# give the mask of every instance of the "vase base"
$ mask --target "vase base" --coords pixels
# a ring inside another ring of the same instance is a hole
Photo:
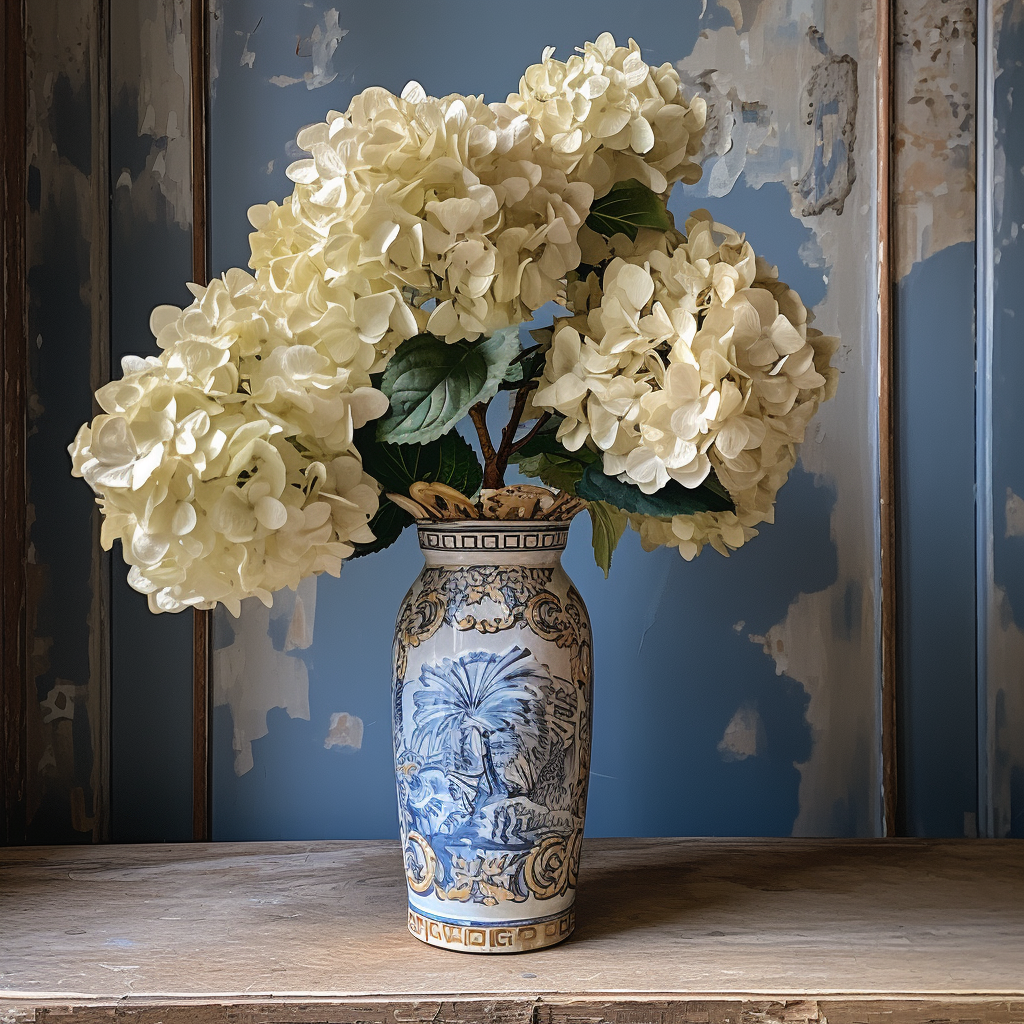
[[[415,937],[428,944],[442,948],[463,952],[491,954],[514,953],[538,950],[564,941],[573,931],[575,923],[575,911],[573,907],[551,917],[516,923],[482,922],[470,923],[431,917],[409,907],[408,928]]]

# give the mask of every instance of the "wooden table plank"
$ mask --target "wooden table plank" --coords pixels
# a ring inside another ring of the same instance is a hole
[[[475,1004],[479,1019],[579,1024],[607,1020],[733,1024],[738,1020],[870,1024],[893,1021],[893,999],[916,1007],[913,1019],[987,1020],[1024,1024],[1024,843],[1014,841],[588,840],[581,869],[576,936],[561,947],[513,956],[471,956],[424,946],[406,932],[404,879],[397,843],[358,842],[0,849],[0,1017],[53,1016],[56,1007],[78,1007],[74,1016],[90,1021],[91,1005],[166,1024],[168,1014],[156,1008],[174,1004],[183,1023],[203,1005],[203,1021],[304,1021],[383,1020],[442,1020]],[[607,1016],[627,1003],[638,1016]]]

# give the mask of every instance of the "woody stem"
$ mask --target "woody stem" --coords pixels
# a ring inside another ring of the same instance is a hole
[[[490,403],[481,402],[471,407],[469,414],[477,433],[484,462],[484,472],[483,487],[488,488],[496,488],[502,486],[501,475],[497,469],[497,453],[491,440],[486,421],[487,410]]]

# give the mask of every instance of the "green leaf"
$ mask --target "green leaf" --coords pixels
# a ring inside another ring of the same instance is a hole
[[[378,481],[384,492],[408,493],[409,485],[415,481],[445,483],[471,498],[481,487],[483,472],[473,449],[458,433],[450,433],[433,442],[417,445],[395,444],[379,441],[375,435],[375,423],[355,431],[354,442],[362,457],[364,470]],[[355,557],[389,547],[414,518],[382,494],[378,511],[370,522],[377,539],[371,543],[356,545]]]
[[[618,233],[624,234],[631,240],[635,240],[640,227],[668,230],[673,226],[664,203],[652,190],[635,179],[629,179],[614,185],[609,193],[595,201],[585,224],[595,231],[609,238]]]
[[[592,521],[593,546],[596,564],[603,570],[606,579],[608,578],[613,554],[628,522],[627,514],[606,502],[594,501],[587,504]]]
[[[568,451],[557,439],[557,430],[562,420],[561,416],[553,415],[526,444],[513,455],[510,461],[517,464],[520,471],[525,475],[540,479],[542,483],[575,494],[577,484],[582,477],[586,466],[600,458],[599,454],[584,446],[575,452]]]
[[[391,403],[390,413],[378,423],[377,436],[382,441],[406,444],[431,442],[445,434],[479,402],[485,402],[494,396],[511,362],[520,351],[518,326],[512,326],[495,332],[491,337],[473,342],[463,341],[450,344],[429,334],[422,334],[406,341],[399,346],[384,372],[380,387]]]
[[[600,463],[595,462],[587,466],[576,489],[578,495],[589,501],[605,501],[623,511],[658,517],[669,517],[707,511],[735,511],[735,505],[713,473],[698,488],[688,488],[671,479],[663,488],[652,494],[644,494],[637,485],[620,482],[617,478],[605,474]]]
[[[529,382],[540,377],[544,370],[547,349],[538,346],[521,353],[510,365],[500,385],[501,390],[518,390]]]
[[[575,494],[577,485],[583,474],[586,465],[575,460],[545,453],[524,457],[521,452],[514,455],[511,461],[517,464],[522,475],[539,479],[545,485],[565,491],[570,494]]]
[[[469,497],[474,495],[482,483],[483,472],[472,446],[458,433],[447,434],[436,441],[419,445],[395,444],[381,441],[375,437],[374,424],[369,424],[354,433],[354,443],[362,458],[365,471],[376,479],[386,491],[407,493],[410,484],[416,481],[441,482],[453,487]]]

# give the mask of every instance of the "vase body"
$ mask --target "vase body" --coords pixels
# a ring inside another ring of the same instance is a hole
[[[568,534],[568,522],[512,522],[473,520],[419,525],[419,540],[426,564],[401,605],[394,643],[393,726],[399,811],[409,897],[409,931],[428,944],[469,952],[496,953],[538,949],[563,940],[573,931],[575,894],[589,778],[592,681],[592,643],[587,608],[559,562]]]

